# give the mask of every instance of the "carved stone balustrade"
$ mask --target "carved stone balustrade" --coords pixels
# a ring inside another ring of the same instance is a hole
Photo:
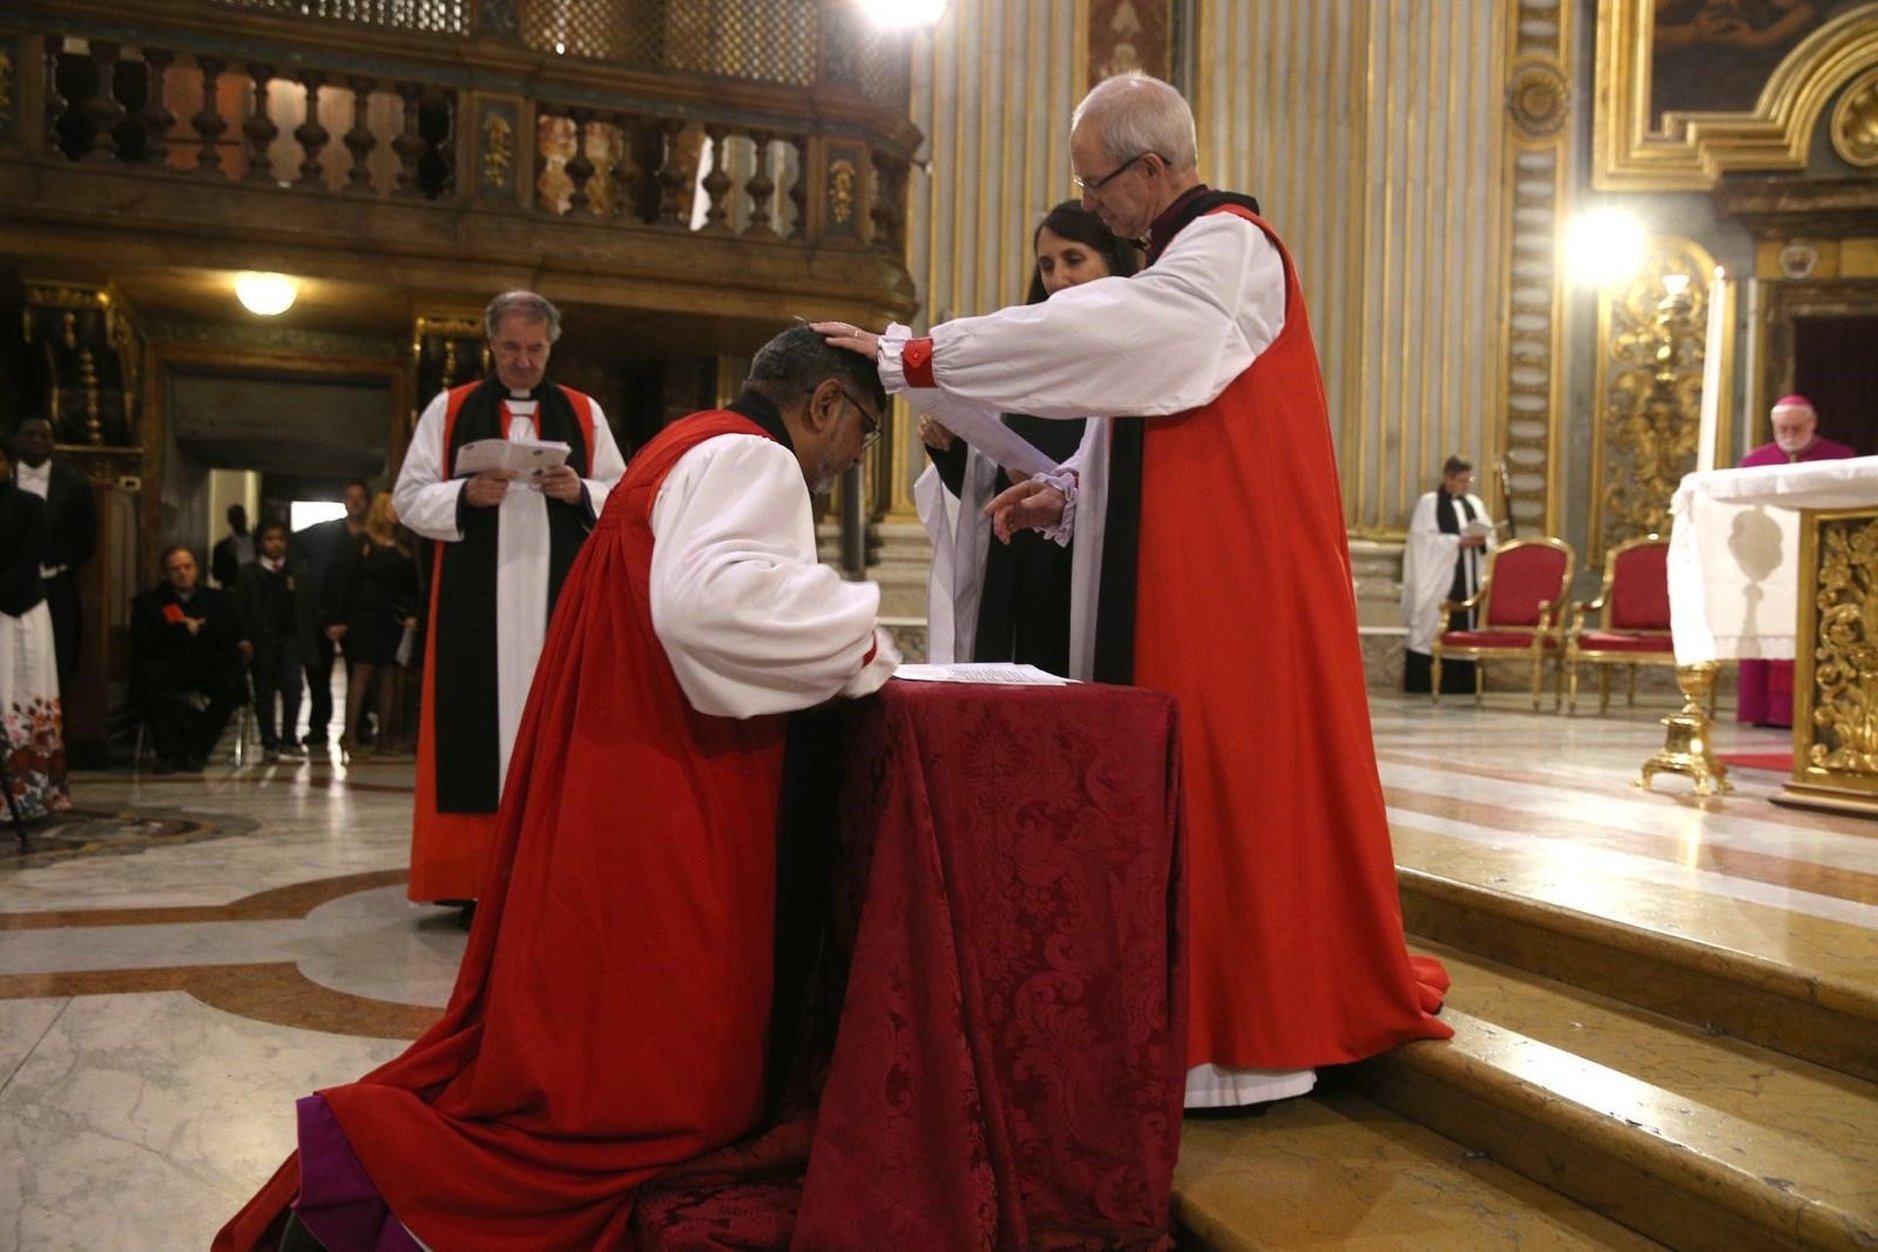
[[[415,291],[481,292],[522,280],[572,299],[772,322],[801,308],[872,320],[911,313],[914,289],[903,265],[906,186],[918,135],[905,119],[906,47],[868,43],[839,0],[788,0],[715,7],[701,0],[435,0],[409,6],[359,0],[52,0],[0,16],[0,54],[13,69],[0,91],[0,259],[58,253],[107,263],[259,268],[388,282]]]

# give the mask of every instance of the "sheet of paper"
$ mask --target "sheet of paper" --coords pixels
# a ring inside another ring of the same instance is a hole
[[[564,464],[570,452],[569,445],[563,442],[495,439],[485,439],[466,444],[459,449],[454,462],[454,476],[465,477],[493,470],[511,470],[533,477],[550,468]]]
[[[1001,467],[1028,476],[1054,470],[1057,464],[1041,451],[1003,423],[998,415],[987,412],[962,411],[949,412],[939,419],[975,449]]]
[[[913,681],[1018,685],[1067,685],[1072,681],[1027,664],[1003,663],[962,663],[949,665],[903,664],[895,668],[894,677]]]

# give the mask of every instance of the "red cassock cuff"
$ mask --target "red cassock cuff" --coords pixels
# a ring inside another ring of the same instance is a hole
[[[909,340],[904,345],[901,356],[902,370],[908,385],[913,387],[928,388],[935,386],[932,362],[933,343],[930,337]]]
[[[870,636],[870,644],[862,663],[862,670],[866,669],[873,661],[878,653],[879,643],[879,637],[877,631]]]

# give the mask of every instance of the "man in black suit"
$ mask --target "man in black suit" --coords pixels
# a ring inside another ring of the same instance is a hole
[[[53,458],[54,439],[50,422],[42,417],[30,417],[20,422],[14,434],[15,478],[21,488],[44,499],[48,524],[48,546],[42,569],[45,597],[52,619],[57,670],[62,694],[72,690],[80,653],[82,625],[78,571],[93,558],[97,545],[98,525],[90,481],[82,471]]]
[[[134,597],[131,607],[132,663],[132,700],[151,732],[157,755],[156,773],[202,770],[229,717],[247,698],[243,666],[252,654],[249,633],[231,594],[198,585],[198,565],[189,547],[174,544],[161,555],[165,582]]]
[[[256,554],[254,537],[249,533],[248,520],[243,504],[231,504],[225,512],[231,533],[216,544],[211,555],[210,572],[212,580],[222,589],[232,591],[238,582],[241,569],[254,561]]]
[[[270,761],[306,755],[295,739],[304,664],[313,654],[319,619],[305,560],[288,555],[287,529],[281,522],[265,522],[256,534],[257,559],[242,568],[236,590],[237,605],[248,628],[253,646],[251,673],[260,734],[265,754]],[[275,710],[275,694],[280,696],[279,722]]]
[[[361,534],[372,497],[371,487],[361,479],[347,483],[343,495],[345,516],[306,527],[292,535],[292,550],[306,561],[313,604],[321,604],[325,580],[341,547]],[[304,660],[310,695],[309,726],[305,742],[310,747],[321,747],[327,742],[328,726],[333,713],[332,676],[335,658],[334,641],[317,631],[314,647]]]

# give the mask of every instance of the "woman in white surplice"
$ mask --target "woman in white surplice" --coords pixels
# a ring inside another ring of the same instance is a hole
[[[934,547],[928,602],[928,659],[934,662],[1017,661],[1067,676],[1088,678],[1089,665],[1076,663],[1071,610],[1076,587],[1093,579],[1100,557],[1099,535],[1075,540],[1068,548],[1037,532],[1019,532],[1008,545],[990,543],[991,524],[980,509],[1009,483],[1001,467],[978,449],[970,448],[943,424],[943,414],[924,414],[917,430],[933,461],[915,486],[915,500]],[[1032,234],[1035,257],[1026,304],[1038,304],[1060,291],[1103,277],[1132,275],[1140,266],[1133,244],[1117,239],[1094,213],[1073,199],[1054,206]],[[1049,421],[1008,413],[1001,420],[1055,462],[1068,460],[1086,438],[1085,421]],[[1098,439],[1077,461],[1084,466],[1107,446]],[[1099,430],[1100,418],[1087,423]]]
[[[1402,603],[1407,629],[1403,689],[1413,694],[1431,691],[1432,643],[1440,629],[1471,628],[1467,613],[1454,613],[1455,622],[1442,623],[1440,609],[1443,600],[1461,601],[1478,590],[1484,554],[1493,539],[1494,526],[1481,500],[1471,493],[1474,466],[1465,458],[1450,456],[1444,464],[1441,487],[1420,497],[1409,520],[1402,581]],[[1443,693],[1462,693],[1474,690],[1473,663],[1449,660],[1443,664]]]

